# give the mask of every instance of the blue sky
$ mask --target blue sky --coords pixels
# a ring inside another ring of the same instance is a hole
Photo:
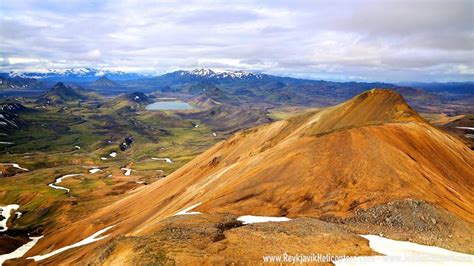
[[[255,71],[288,76],[331,80],[408,81],[461,81],[474,80],[474,1],[415,0],[381,1],[195,1],[86,1],[70,0],[66,1],[0,0],[0,71],[40,71],[76,67],[90,67],[156,74],[163,73],[179,69],[208,68]]]

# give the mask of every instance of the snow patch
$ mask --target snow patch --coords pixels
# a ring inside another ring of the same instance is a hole
[[[292,220],[286,217],[278,217],[262,216],[244,215],[246,216],[241,216],[236,219],[244,223],[245,224],[262,223],[267,222],[284,222]]]
[[[21,246],[15,250],[13,252],[1,255],[0,256],[0,265],[4,265],[3,264],[6,260],[20,258],[24,256],[38,241],[38,240],[42,238],[44,236],[40,236],[38,237],[30,237],[30,241],[25,244]]]
[[[169,158],[161,158],[154,157],[150,158],[153,160],[164,161],[167,163],[173,163],[173,161]]]
[[[108,155],[111,157],[115,158],[117,155],[117,153],[116,152],[112,152]]]
[[[385,256],[365,256],[355,257],[338,260],[332,262],[337,266],[344,266],[349,265],[353,266],[360,265],[402,265],[407,266],[412,265],[416,266],[421,265],[425,266],[444,265],[473,265],[474,260],[474,256],[472,255],[456,252],[437,247],[418,244],[413,242],[393,240],[375,235],[361,235],[361,237],[366,238],[369,242],[370,248],[379,253],[387,255]]]
[[[121,168],[122,171],[126,171],[124,173],[125,176],[130,176],[132,171],[132,169],[128,168]]]
[[[18,169],[25,171],[30,171],[26,168],[20,167],[19,164],[13,163],[0,163],[0,165],[11,166]]]
[[[109,236],[110,235],[101,236],[103,237],[97,237],[100,235],[104,233],[113,227],[115,226],[113,225],[105,228],[82,240],[74,244],[67,246],[63,247],[52,252],[48,253],[44,255],[39,255],[26,258],[28,259],[32,259],[35,261],[40,261],[68,250],[95,242],[103,239]]]
[[[79,150],[82,148],[79,146],[75,146],[73,147]]]
[[[474,127],[457,127],[455,128],[461,129],[470,130],[474,131]]]
[[[191,210],[197,207],[202,204],[201,202],[196,204],[195,204],[187,208],[182,210],[172,216],[184,215],[188,215],[201,214],[201,212],[188,212]]]
[[[89,173],[93,174],[101,171],[101,169],[97,168],[91,168],[93,169],[89,169]]]
[[[1,210],[0,215],[5,218],[4,219],[0,221],[0,232],[4,232],[8,230],[7,223],[8,220],[11,215],[11,213],[13,210],[17,210],[19,207],[19,205],[15,204],[9,204],[11,205],[1,206],[0,207]]]
[[[99,158],[102,160],[107,160],[109,158],[103,157]]]
[[[15,144],[12,142],[0,142],[0,144],[9,145]]]
[[[212,133],[215,138],[216,136],[218,135],[214,132]]]

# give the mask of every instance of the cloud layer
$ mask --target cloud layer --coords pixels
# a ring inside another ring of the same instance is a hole
[[[400,0],[378,1],[219,1],[112,1],[36,1],[32,0],[16,1],[0,0],[2,15],[0,19],[0,70],[38,70],[52,68],[91,67],[159,74],[173,70],[203,67],[226,69],[243,69],[289,76],[338,80],[420,81],[474,80],[474,2],[453,0],[409,1]]]

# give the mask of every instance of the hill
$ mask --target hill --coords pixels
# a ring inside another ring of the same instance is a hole
[[[193,95],[205,93],[205,92],[210,90],[214,90],[219,89],[213,84],[208,82],[202,81],[201,82],[186,84],[181,87],[179,91],[189,94]]]
[[[16,90],[37,89],[41,89],[44,85],[39,81],[35,79],[31,78],[27,78],[19,77],[16,76],[12,77],[7,74],[3,73],[0,73],[0,90]]]
[[[27,124],[19,115],[26,112],[33,112],[34,110],[26,107],[20,103],[15,101],[6,101],[4,102],[0,102],[0,133],[8,136],[12,131],[23,129]]]
[[[127,94],[126,94],[118,98],[120,99],[135,103],[141,103],[145,104],[153,102],[153,100],[149,97],[143,93],[139,92],[135,92]]]
[[[47,92],[38,98],[37,103],[46,104],[61,104],[72,101],[76,101],[83,100],[87,99],[87,96],[81,93],[75,88],[74,89],[71,85],[67,85],[61,82],[60,82],[55,85]]]
[[[462,140],[474,151],[474,114],[468,114],[442,125],[440,127],[445,130],[450,132],[454,135],[458,137]]]
[[[274,254],[303,247],[326,254],[374,255],[366,243],[356,234],[384,232],[395,238],[413,238],[423,242],[473,252],[474,248],[470,240],[474,232],[474,210],[473,205],[474,159],[473,152],[459,140],[428,124],[394,91],[377,89],[365,92],[341,104],[240,132],[227,140],[219,143],[164,179],[160,180],[66,228],[46,235],[27,255],[34,255],[44,253],[76,242],[112,224],[105,240],[54,257],[44,262],[53,263],[73,263],[85,258],[94,262],[109,264],[139,261],[154,253],[155,259],[170,260],[180,263],[200,262],[211,263],[210,258],[202,255],[213,254],[223,262],[237,261],[250,244],[260,248],[250,252],[247,260],[257,262],[266,254]],[[284,216],[295,220],[281,225],[270,223],[260,226],[244,225],[234,218],[241,215]],[[172,216],[190,206],[193,213],[201,211],[201,215]],[[363,223],[365,227],[350,227],[356,223]]]
[[[89,88],[94,89],[105,89],[114,88],[118,87],[118,84],[117,84],[108,78],[104,75],[89,85]]]
[[[34,110],[31,109],[26,107],[22,104],[19,102],[11,100],[8,100],[0,102],[0,111],[5,112],[20,113],[25,112],[29,112]]]
[[[243,107],[237,97],[230,96],[216,86],[208,86],[202,90],[201,94],[193,98],[191,102],[192,104],[201,108],[199,111],[191,112],[179,113],[183,118],[200,120],[202,122],[211,126],[216,130],[223,132],[234,132],[239,129],[247,128],[266,123],[271,122],[271,119],[267,115],[267,111],[257,108]]]
[[[236,106],[240,105],[239,100],[235,97],[231,97],[221,89],[214,85],[210,84],[206,84],[203,86],[199,86],[199,93],[192,101],[192,103],[198,106],[206,108],[219,105],[226,104],[230,104]],[[195,87],[197,86],[192,86]]]
[[[150,97],[145,94],[141,92],[135,92],[131,93],[123,94],[104,104],[103,107],[117,109],[123,109],[121,110],[130,109],[135,109],[148,104],[152,103],[153,101]]]

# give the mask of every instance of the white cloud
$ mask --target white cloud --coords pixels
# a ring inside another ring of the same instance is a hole
[[[37,58],[18,57],[17,57],[9,57],[7,59],[10,64],[31,64],[40,63],[38,62],[42,61]]]
[[[436,80],[473,80],[474,59],[473,2],[469,0],[395,1],[277,1],[260,2],[246,1],[129,1],[50,1],[26,0],[22,1],[3,1],[0,22],[0,57],[3,58],[0,70],[74,67],[79,66],[130,69],[138,71],[161,73],[182,68],[207,67],[256,70],[275,74],[332,79],[359,79],[388,81],[409,80],[431,81]],[[22,61],[14,58],[29,58]]]
[[[101,51],[97,49],[94,49],[89,51],[88,52],[84,54],[86,55],[84,57],[87,59],[92,60],[96,60],[100,59],[101,55]]]

